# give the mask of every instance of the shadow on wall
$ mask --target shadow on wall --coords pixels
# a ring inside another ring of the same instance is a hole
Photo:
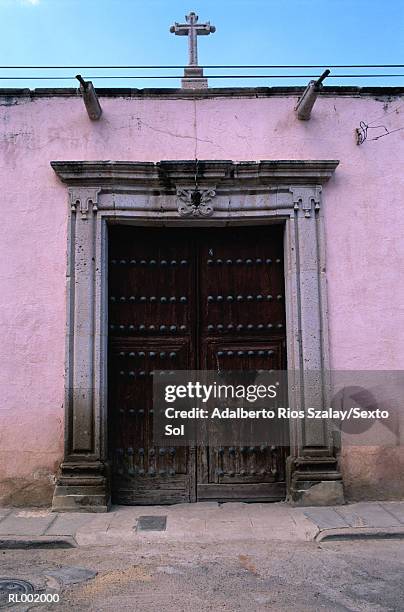
[[[51,506],[54,489],[54,474],[50,473],[47,468],[42,470],[38,470],[33,474],[31,478],[8,478],[0,482],[0,506],[7,507],[49,507]]]
[[[369,447],[358,446],[345,448],[341,455],[341,466],[346,497],[347,501],[404,499],[404,447],[400,446],[394,447],[377,446]]]

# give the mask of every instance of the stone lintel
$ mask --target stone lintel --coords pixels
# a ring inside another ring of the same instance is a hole
[[[50,164],[58,176],[64,183],[73,186],[120,187],[141,185],[146,189],[158,189],[163,194],[175,189],[177,183],[193,183],[195,174],[195,160],[177,161],[168,161],[155,162],[94,161],[54,161]],[[265,185],[315,184],[322,185],[330,179],[339,163],[335,160],[273,160],[233,162],[226,160],[198,160],[198,177],[200,181],[220,180],[224,184],[237,184],[240,178],[243,182],[239,190]]]

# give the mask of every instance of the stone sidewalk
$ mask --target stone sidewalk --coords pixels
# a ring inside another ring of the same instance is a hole
[[[108,514],[78,513],[53,513],[49,510],[0,509],[0,547],[49,545],[62,546],[106,546],[149,541],[214,543],[245,540],[258,541],[318,541],[326,539],[341,539],[363,537],[404,537],[404,502],[366,502],[334,507],[294,508],[285,503],[257,504],[204,502],[195,504],[181,504],[173,506],[160,506],[114,507]]]
[[[332,507],[326,507],[306,508],[302,509],[306,517],[316,526],[317,532],[314,539],[320,541],[327,539],[336,539],[376,537],[404,537],[404,502],[399,501],[395,502],[364,502]]]

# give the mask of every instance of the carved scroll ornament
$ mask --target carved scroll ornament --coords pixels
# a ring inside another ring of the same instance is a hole
[[[209,202],[215,197],[216,193],[214,189],[207,189],[203,190],[193,189],[177,189],[177,197],[179,201],[178,206],[178,212],[181,217],[208,217],[213,215],[214,209],[213,205]]]

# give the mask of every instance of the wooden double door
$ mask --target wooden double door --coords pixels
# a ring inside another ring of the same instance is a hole
[[[285,498],[285,463],[288,447],[268,445],[195,448],[191,447],[157,446],[153,443],[153,374],[155,370],[228,370],[285,369],[285,306],[282,225],[236,228],[149,228],[126,226],[111,226],[109,230],[109,398],[108,406],[109,450],[112,473],[113,502],[124,504],[162,504],[201,500],[273,501]]]

